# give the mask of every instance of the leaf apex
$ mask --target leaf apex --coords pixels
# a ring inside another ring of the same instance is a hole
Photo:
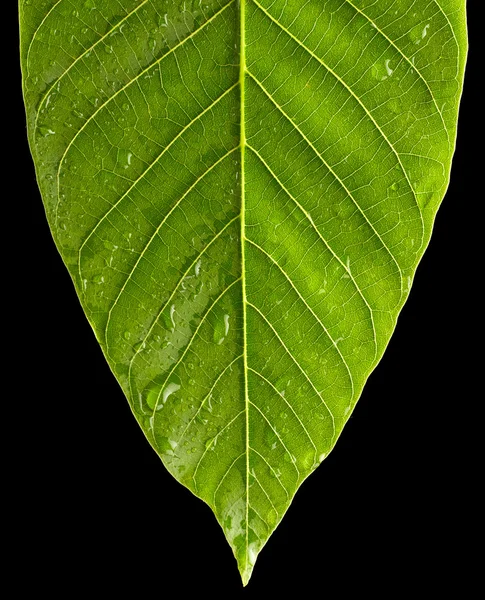
[[[258,550],[255,546],[255,544],[250,544],[248,548],[241,552],[238,554],[236,551],[236,559],[238,564],[238,568],[242,581],[243,587],[246,587],[252,575],[254,567],[260,548]]]
[[[243,566],[240,566],[239,571],[241,576],[243,587],[246,587],[248,584],[252,574],[254,566],[252,565]]]

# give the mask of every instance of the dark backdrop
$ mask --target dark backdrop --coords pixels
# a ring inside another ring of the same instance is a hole
[[[432,241],[418,269],[413,288],[383,360],[369,380],[356,409],[334,451],[301,488],[289,510],[259,558],[251,583],[243,592],[233,556],[211,511],[168,474],[140,431],[84,317],[68,275],[51,240],[28,151],[18,72],[14,88],[18,173],[15,179],[13,224],[4,231],[19,236],[7,243],[8,253],[18,266],[7,287],[11,292],[12,323],[16,332],[3,339],[21,376],[16,376],[13,394],[4,397],[5,405],[13,405],[13,419],[9,421],[22,457],[16,471],[19,481],[18,560],[27,576],[18,579],[18,590],[30,585],[66,599],[82,588],[86,597],[116,597],[125,590],[134,599],[168,594],[234,597],[272,593],[287,597],[297,589],[302,597],[339,593],[344,599],[365,591],[392,598],[405,588],[435,595],[441,591],[460,590],[456,597],[469,597],[465,590],[474,569],[466,535],[474,536],[473,483],[478,474],[471,471],[471,435],[478,395],[473,391],[480,375],[472,346],[479,338],[482,259],[477,249],[482,227],[477,211],[484,198],[473,164],[477,127],[478,46],[477,2],[468,3],[471,46],[450,187],[438,215]],[[19,344],[15,352],[9,348],[12,338]]]

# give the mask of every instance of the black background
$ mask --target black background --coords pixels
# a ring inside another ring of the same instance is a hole
[[[383,360],[370,378],[355,411],[332,454],[301,488],[288,512],[259,557],[250,585],[243,591],[233,556],[211,511],[169,475],[139,429],[82,312],[69,277],[51,240],[26,141],[19,72],[15,81],[16,154],[13,241],[7,241],[7,253],[16,268],[9,285],[11,323],[16,333],[3,340],[7,350],[14,338],[12,369],[19,369],[13,393],[3,401],[14,410],[8,426],[15,434],[14,448],[22,448],[12,496],[20,509],[17,559],[29,575],[18,579],[18,590],[28,585],[70,599],[73,591],[84,590],[87,597],[126,591],[129,597],[143,598],[170,593],[237,597],[271,593],[286,597],[298,589],[303,597],[338,592],[343,598],[366,591],[392,598],[403,590],[435,594],[445,589],[465,598],[474,569],[467,536],[474,537],[474,481],[478,474],[470,469],[474,438],[470,433],[479,400],[474,390],[481,373],[472,356],[479,333],[481,258],[475,240],[481,236],[479,177],[471,155],[477,136],[478,32],[475,3],[469,3],[470,52],[450,187],[437,217],[433,239],[419,267],[413,289]]]

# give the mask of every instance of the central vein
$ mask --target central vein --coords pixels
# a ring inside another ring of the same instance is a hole
[[[239,0],[240,10],[240,67],[239,74],[240,96],[240,137],[241,159],[241,177],[240,181],[241,189],[241,230],[240,234],[241,240],[241,269],[243,316],[243,350],[244,372],[245,407],[246,429],[246,555],[245,559],[246,565],[246,571],[248,566],[248,541],[249,524],[248,520],[249,504],[249,406],[248,385],[247,340],[247,307],[245,265],[245,157],[246,142],[245,121],[245,78],[246,74],[245,37],[245,16],[246,0]]]

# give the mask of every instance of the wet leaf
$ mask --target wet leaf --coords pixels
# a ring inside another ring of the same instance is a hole
[[[20,1],[22,62],[30,144],[52,233],[77,289],[85,313],[143,431],[172,475],[211,506],[236,556],[244,584],[249,580],[257,555],[281,519],[301,483],[330,453],[367,380],[383,353],[410,289],[416,267],[429,241],[434,218],[448,184],[466,51],[465,2],[458,0],[416,6],[415,0],[385,1],[188,0],[184,2],[137,0],[67,3],[62,0]]]

